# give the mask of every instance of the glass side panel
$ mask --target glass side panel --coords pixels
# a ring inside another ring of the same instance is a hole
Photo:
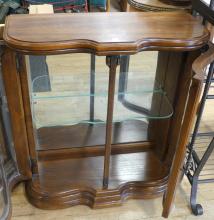
[[[31,102],[32,118],[35,130],[36,141],[38,150],[56,149],[61,148],[101,145],[105,144],[105,131],[107,115],[109,75],[109,69],[104,58],[86,54],[68,54],[66,55],[42,56],[30,56],[25,58],[28,64],[28,74]],[[156,78],[157,52],[144,52],[139,54],[131,56],[130,60],[124,56],[121,57],[121,65],[117,67],[114,101],[113,124],[113,138],[112,143],[122,143],[135,142],[147,140],[147,131],[150,120],[165,119],[170,118],[173,113],[172,107],[161,85]],[[154,108],[154,101],[161,104],[165,108]],[[131,134],[131,139],[127,139],[127,132]],[[135,132],[139,133],[136,136]]]
[[[86,145],[94,145],[94,142],[86,141],[87,137],[88,127],[86,126],[81,127],[81,121],[90,120],[90,103],[91,75],[92,71],[95,67],[95,63],[92,62],[95,57],[88,54],[68,54],[64,55],[44,56],[26,56],[26,61],[28,68],[28,76],[31,101],[31,109],[32,113],[35,138],[37,150],[56,149],[69,147],[78,147]],[[96,62],[97,60],[96,70],[102,69],[103,77],[95,77],[95,91],[97,92],[106,93],[108,86],[108,68],[105,63],[105,57],[96,57]],[[102,105],[105,112],[102,115],[103,119],[106,118],[106,112],[107,106]],[[105,131],[106,124],[103,124],[101,130]],[[105,139],[105,133],[103,133],[101,137]]]

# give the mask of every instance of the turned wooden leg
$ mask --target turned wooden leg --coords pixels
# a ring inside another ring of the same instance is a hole
[[[103,181],[103,187],[104,189],[108,188],[109,176],[109,169],[111,152],[112,132],[113,117],[114,101],[115,88],[116,72],[116,68],[118,64],[119,56],[108,56],[110,57],[106,57],[106,62],[109,67],[109,78],[108,97],[107,116],[106,129],[105,148],[104,168]]]

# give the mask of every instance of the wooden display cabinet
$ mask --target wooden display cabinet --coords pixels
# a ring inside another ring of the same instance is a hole
[[[141,199],[149,199],[164,195],[163,206],[163,216],[167,217],[169,213],[185,154],[186,145],[192,122],[195,116],[206,66],[212,61],[210,57],[212,46],[207,46],[209,33],[200,23],[197,19],[186,13],[116,13],[31,15],[14,15],[7,18],[4,34],[4,42],[2,60],[2,73],[11,123],[12,138],[14,145],[8,148],[15,150],[16,178],[11,182],[15,182],[26,180],[26,194],[30,202],[41,209],[57,209],[82,204],[95,208],[118,205],[130,198]],[[155,71],[153,75],[142,72],[133,71],[129,61],[139,54],[147,51],[158,51],[157,60],[153,63]],[[54,55],[54,64],[60,72],[57,76],[53,76],[54,70],[49,68],[49,76],[38,65],[38,76],[33,78],[30,57],[39,57],[45,55],[49,61]],[[65,54],[67,60],[78,55],[78,53],[86,53],[91,60],[90,70],[86,73],[80,72],[82,63],[78,59],[73,65],[74,70],[63,73]],[[95,68],[95,56],[106,56],[107,71],[102,73]]]

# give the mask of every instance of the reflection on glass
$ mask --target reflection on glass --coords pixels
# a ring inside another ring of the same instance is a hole
[[[201,0],[202,2],[208,6],[210,5],[211,0]]]
[[[30,84],[31,104],[34,126],[36,130],[37,142],[38,148],[42,150],[42,146],[49,146],[53,147],[56,142],[63,147],[71,147],[84,145],[103,145],[105,142],[105,130],[107,114],[109,70],[105,63],[105,57],[96,57],[96,65],[94,78],[94,82],[91,81],[90,68],[90,55],[86,54],[72,54],[68,55],[64,55],[41,57],[36,61],[36,57],[28,56],[30,67]],[[138,55],[132,56],[128,68],[126,72],[122,72],[117,68],[116,84],[114,100],[114,112],[113,116],[114,128],[114,133],[122,137],[132,126],[134,129],[134,121],[138,121],[143,124],[145,130],[150,119],[163,119],[171,117],[173,110],[165,92],[163,91],[162,86],[155,78],[156,65],[157,61],[157,52],[145,52]],[[154,100],[161,100],[162,105],[166,105],[163,112],[152,108]],[[38,72],[34,71],[36,66],[34,62],[42,63]],[[52,137],[60,133],[65,144],[59,141],[60,137]],[[92,141],[96,135],[99,132],[100,139]]]

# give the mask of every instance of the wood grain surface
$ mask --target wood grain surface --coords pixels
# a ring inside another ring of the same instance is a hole
[[[195,101],[200,95],[198,90],[191,90],[191,100],[187,103],[192,77],[192,62],[196,58],[200,48],[208,42],[209,32],[194,18],[190,14],[176,13],[115,13],[79,14],[35,15],[12,15],[7,20],[4,35],[4,39],[7,45],[15,50],[31,54],[55,54],[73,52],[86,52],[95,53],[99,55],[130,54],[143,50],[165,50],[174,52],[183,51],[184,57],[180,65],[182,69],[177,83],[182,86],[175,86],[177,97],[172,99],[176,110],[174,120],[170,125],[172,132],[167,138],[168,148],[163,160],[150,148],[143,152],[120,154],[111,155],[111,159],[106,162],[107,168],[103,179],[103,166],[104,160],[110,158],[110,149],[106,157],[101,156],[79,157],[60,160],[38,160],[38,175],[34,174],[32,179],[26,184],[27,196],[31,203],[43,209],[54,209],[67,207],[71,205],[84,204],[95,207],[113,206],[128,198],[154,198],[160,195],[168,188],[164,205],[164,211],[163,216],[168,216],[172,201],[179,174],[187,139],[190,132],[191,119],[195,113]],[[108,188],[103,186],[103,180],[109,179]],[[174,156],[175,162],[171,173],[169,172]],[[111,146],[111,136],[106,135],[109,142],[109,150]],[[169,174],[171,180],[167,187],[167,178]],[[13,64],[10,71],[15,72],[16,68]],[[114,86],[114,79],[110,81],[110,86]],[[26,107],[24,111],[25,120],[27,120]],[[173,134],[177,134],[172,144]],[[184,112],[186,104],[188,113]],[[180,130],[183,137],[179,139]],[[16,53],[11,50],[11,56]],[[22,78],[21,83],[27,82]],[[22,85],[22,92],[26,92]],[[14,58],[9,62],[14,63]],[[176,147],[181,151],[175,151]],[[114,94],[112,89],[109,93]],[[173,70],[169,73],[174,74]],[[185,118],[183,123],[184,114]]]
[[[152,13],[107,13],[77,14],[57,14],[35,15],[11,15],[7,19],[3,37],[9,47],[29,53],[40,54],[55,53],[73,51],[92,52],[101,55],[124,54],[129,54],[148,49],[171,50],[192,50],[203,46],[207,41],[209,37],[209,33],[201,24],[197,19],[186,13],[182,12],[174,12]]]
[[[166,187],[168,173],[168,169],[158,159],[152,151],[148,150],[147,152],[142,152],[136,153],[112,155],[109,171],[109,184],[108,189],[103,189],[103,167],[104,157],[102,156],[83,158],[68,159],[49,161],[39,161],[39,174],[26,184],[27,196],[31,203],[40,208],[45,209],[50,209],[63,208],[75,205],[82,204],[95,208],[108,207],[119,205],[128,198],[143,198],[145,199],[158,197],[163,193]]]

